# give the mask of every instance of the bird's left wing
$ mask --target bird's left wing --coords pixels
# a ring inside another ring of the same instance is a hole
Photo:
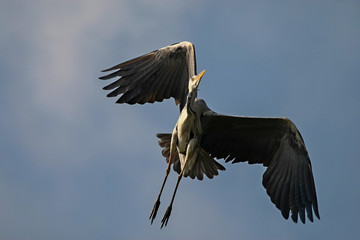
[[[263,177],[263,185],[266,189],[272,201],[282,213],[283,217],[287,219],[291,210],[293,221],[297,222],[298,214],[302,222],[305,222],[305,210],[310,221],[313,221],[312,209],[319,219],[318,205],[310,160],[305,145],[301,136],[295,125],[288,118],[266,118],[238,117],[222,115],[217,114],[211,111],[207,111],[201,117],[202,133],[201,146],[213,157],[220,158],[224,158],[226,162],[232,161],[232,163],[248,161],[251,164],[256,163],[260,163],[267,167]]]
[[[188,85],[189,79],[196,74],[196,68],[195,49],[193,44],[189,42],[182,42],[162,48],[141,56],[119,64],[102,72],[112,71],[116,71],[99,78],[102,80],[107,80],[116,77],[120,77],[119,79],[103,88],[106,90],[113,90],[106,96],[111,97],[115,97],[122,94],[117,103],[139,104],[152,103],[156,101],[160,102],[171,97],[175,99],[176,104],[180,104],[180,112],[186,102],[186,98],[188,91]]]

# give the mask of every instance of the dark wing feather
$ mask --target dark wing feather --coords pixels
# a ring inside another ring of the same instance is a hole
[[[224,158],[226,162],[232,161],[232,163],[248,161],[251,164],[256,163],[260,163],[267,167],[263,177],[263,184],[271,200],[282,213],[283,217],[288,219],[290,210],[293,221],[297,222],[299,215],[301,220],[305,224],[305,210],[310,221],[313,221],[312,210],[319,219],[319,214],[315,187],[310,160],[305,145],[301,136],[295,125],[288,118],[267,118],[235,117],[215,114],[214,112],[209,111],[203,114],[201,122],[203,134],[202,133],[201,146],[213,157],[220,158]]]
[[[103,88],[105,90],[113,90],[106,96],[113,97],[121,95],[117,103],[139,104],[159,102],[172,97],[175,99],[176,104],[180,104],[180,111],[184,107],[188,90],[188,85],[189,79],[196,74],[196,67],[195,50],[193,44],[189,42],[182,42],[177,44],[171,45],[130,60],[105,70],[102,72],[116,71],[99,78],[103,81],[117,77],[121,77]]]

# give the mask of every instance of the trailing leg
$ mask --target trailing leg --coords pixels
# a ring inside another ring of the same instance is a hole
[[[172,155],[170,154],[168,165],[166,170],[166,174],[162,185],[161,188],[160,192],[156,200],[154,205],[150,216],[149,219],[151,219],[151,225],[157,214],[157,212],[159,208],[161,195],[166,182],[168,176],[170,171],[171,163],[172,159]]]

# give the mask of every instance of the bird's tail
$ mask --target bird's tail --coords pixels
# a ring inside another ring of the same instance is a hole
[[[189,176],[194,179],[196,176],[200,180],[202,180],[204,174],[211,179],[218,174],[218,170],[225,170],[225,168],[215,160],[214,160],[204,149],[200,148],[197,159],[194,164],[191,170],[185,175],[185,177]],[[159,144],[163,149],[162,154],[166,159],[167,163],[169,161],[170,149],[171,138],[171,134],[166,133],[156,134],[159,139]],[[172,160],[173,168],[176,172],[180,174],[181,170],[181,165],[177,150],[174,155]]]
[[[159,133],[155,135],[159,138],[158,144],[163,148],[162,150],[162,154],[165,158],[167,163],[169,160],[170,154],[170,150],[171,138],[172,134],[168,133]],[[173,168],[179,175],[181,171],[181,165],[178,153],[176,149],[175,148],[175,153],[172,159]]]

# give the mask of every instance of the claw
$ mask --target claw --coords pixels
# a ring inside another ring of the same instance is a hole
[[[157,214],[157,212],[159,208],[160,202],[159,198],[158,198],[155,203],[154,205],[150,216],[149,219],[151,219],[151,223],[152,225],[153,221],[155,218]]]
[[[161,222],[162,222],[161,226],[161,230],[165,224],[166,227],[172,210],[172,205],[169,205],[169,206],[166,211]]]

